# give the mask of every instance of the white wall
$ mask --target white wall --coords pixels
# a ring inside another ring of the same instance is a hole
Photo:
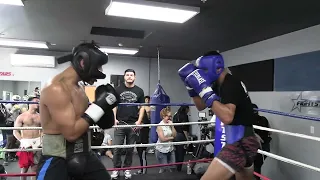
[[[104,83],[110,83],[110,74],[122,75],[126,69],[130,68],[135,70],[137,75],[136,84],[141,87],[144,91],[146,95],[152,95],[156,87],[158,80],[157,63],[157,59],[141,58],[132,57],[124,56],[110,56],[108,64],[103,66],[103,70],[106,74],[107,78],[103,80],[99,80],[95,85],[98,85]],[[17,49],[4,48],[0,48],[0,64],[1,62],[0,72],[13,72],[14,76],[1,76],[0,80],[27,81],[39,81],[43,85],[52,77],[57,74],[64,70],[69,64],[67,63],[57,66],[57,68],[42,68],[20,67],[12,67],[10,64],[10,53],[15,53]],[[172,102],[190,102],[186,90],[177,73],[178,69],[189,61],[177,60],[160,59],[161,78],[161,84],[166,92],[170,97]],[[52,53],[59,56],[63,55],[60,53]],[[44,55],[48,52],[43,52]],[[39,54],[39,50],[37,53]]]
[[[273,139],[271,143],[271,152],[278,155],[308,164],[313,166],[320,167],[320,162],[317,158],[319,153],[320,143],[316,141],[303,139],[301,138],[278,134],[273,132],[272,137]],[[301,112],[296,109],[291,112],[294,104],[292,99],[297,99],[301,92],[250,92],[250,96],[253,102],[257,104],[259,108],[272,110],[301,115],[319,117],[320,113],[320,107],[301,107]],[[293,180],[300,180],[304,179],[309,180],[318,180],[320,175],[316,172],[275,160],[271,158],[267,158],[264,166],[263,167],[262,174],[272,179]],[[291,132],[304,134],[319,137],[320,135],[320,123],[318,122],[311,121],[266,113],[259,113],[268,119],[272,128]],[[312,92],[303,92],[303,99],[312,100],[319,99],[320,92]],[[311,126],[314,126],[314,135],[311,131]]]
[[[227,66],[231,66],[259,61],[277,58],[289,56],[299,54],[316,51],[320,50],[320,25],[312,27],[294,32],[273,38],[263,41],[245,46],[224,52],[222,53],[224,57]]]

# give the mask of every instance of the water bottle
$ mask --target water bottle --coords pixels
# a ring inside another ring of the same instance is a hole
[[[190,163],[188,163],[187,166],[187,174],[190,175],[191,175],[192,171]]]

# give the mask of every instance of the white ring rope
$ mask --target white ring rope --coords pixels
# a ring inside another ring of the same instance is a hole
[[[264,151],[260,150],[258,150],[258,154],[259,153],[263,155],[265,155],[271,158],[273,158],[280,161],[288,163],[294,165],[304,168],[314,170],[312,171],[320,172],[320,168],[316,167],[303,163],[287,158],[277,155]]]
[[[306,139],[313,140],[320,142],[320,138],[319,137],[311,136],[303,134],[298,133],[294,133],[280,130],[268,128],[254,125],[253,127],[256,129],[267,131],[274,132],[286,135],[302,138]]]
[[[159,143],[143,144],[139,144],[123,145],[119,145],[101,146],[91,146],[91,149],[109,149],[122,148],[126,148],[143,147],[153,147],[157,145],[180,145],[193,144],[210,143],[214,142],[214,139],[209,139],[211,140],[205,140],[187,141],[173,142],[163,143]],[[27,151],[40,151],[43,149],[41,148],[35,148],[31,149],[0,149],[0,152],[10,152]]]
[[[139,127],[143,127],[160,126],[176,126],[193,125],[209,124],[213,124],[213,122],[207,121],[203,122],[191,122],[181,123],[163,124],[150,124],[132,125],[118,125],[111,127],[114,128],[126,128]],[[0,130],[42,130],[42,127],[0,127]],[[99,126],[90,126],[90,129],[95,129],[99,128]]]

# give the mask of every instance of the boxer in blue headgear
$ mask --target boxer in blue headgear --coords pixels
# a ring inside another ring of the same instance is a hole
[[[222,73],[224,69],[224,62],[223,58],[221,54],[215,51],[214,51],[198,58],[195,63],[195,66],[199,69],[205,70],[207,74],[210,79],[211,83],[217,80]]]
[[[237,180],[253,179],[253,161],[259,147],[259,143],[254,134],[253,127],[254,115],[251,101],[244,84],[229,72],[228,68],[224,68],[224,61],[222,56],[218,51],[213,51],[207,53],[196,60],[195,64],[189,63],[179,69],[178,73],[188,89],[189,94],[192,98],[198,110],[200,111],[209,107],[224,125],[226,133],[227,143],[215,157],[205,174],[203,175],[201,180],[215,180],[228,179],[235,174]]]

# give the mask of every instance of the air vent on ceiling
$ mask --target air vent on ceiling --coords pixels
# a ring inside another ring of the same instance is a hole
[[[135,38],[143,39],[144,37],[145,31],[137,30],[126,29],[114,28],[96,27],[92,27],[91,32],[91,34],[96,35],[110,36],[117,37]]]

